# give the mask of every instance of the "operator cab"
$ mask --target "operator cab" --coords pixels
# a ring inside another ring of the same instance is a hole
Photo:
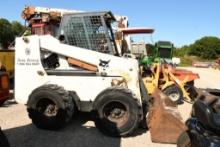
[[[122,55],[126,54],[130,54],[129,53],[135,57],[135,58],[139,59],[142,55],[146,55],[147,54],[146,50],[146,46],[144,41],[138,42],[136,42],[132,41],[131,36],[132,35],[150,34],[152,34],[154,31],[154,29],[148,28],[144,28],[138,27],[136,28],[122,28],[118,30],[116,36],[120,36],[120,38],[117,38],[119,45],[120,47],[121,45],[121,53]],[[117,34],[121,34],[122,35],[119,35]]]
[[[171,42],[167,41],[158,41],[155,45],[155,46],[157,49],[157,56],[161,58],[170,59],[172,59],[173,53],[173,44]]]
[[[71,45],[83,48],[100,52],[114,55],[118,55],[118,53],[115,41],[114,36],[111,25],[116,19],[115,18],[111,12],[79,12],[81,13],[64,14],[61,21],[59,32],[59,37],[60,41],[69,45]]]

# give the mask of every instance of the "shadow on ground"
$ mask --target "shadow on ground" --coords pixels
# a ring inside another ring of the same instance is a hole
[[[52,131],[42,130],[37,128],[32,124],[15,128],[4,130],[4,132],[8,138],[8,139],[10,143],[11,147],[120,147],[121,138],[114,138],[106,136],[99,132],[95,127],[91,127],[91,125],[87,126],[86,122],[88,121],[88,116],[85,115],[83,116],[73,118],[72,122],[66,125],[66,127],[60,130],[56,131]]]
[[[17,103],[14,99],[10,99],[5,102],[4,103],[1,107],[9,107],[13,105],[16,105]]]

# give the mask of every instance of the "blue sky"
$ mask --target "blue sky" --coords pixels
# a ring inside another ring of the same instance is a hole
[[[10,20],[17,20],[23,23],[23,21],[21,18],[21,12],[25,5],[48,7],[82,10],[83,11],[106,10],[111,10],[115,14],[121,15],[125,15],[129,17],[130,26],[149,27],[153,28],[156,30],[153,36],[153,41],[162,40],[169,40],[173,42],[176,46],[180,46],[193,43],[196,40],[204,36],[215,36],[220,37],[220,0],[71,0],[15,0],[17,1],[9,0],[0,0],[0,18],[6,18]],[[150,41],[150,37],[145,37],[146,40]]]

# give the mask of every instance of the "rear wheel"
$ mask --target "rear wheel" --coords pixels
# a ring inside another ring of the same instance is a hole
[[[164,94],[165,94],[174,102],[178,102],[182,100],[183,98],[183,94],[179,87],[176,86],[176,85],[172,85],[168,87],[164,90],[163,89]]]
[[[126,89],[122,89],[112,88],[106,90],[99,95],[95,103],[95,109],[97,113],[97,118],[95,119],[95,123],[98,129],[102,132],[108,135],[113,136],[126,136],[133,133],[133,132],[138,126],[141,120],[142,112],[141,113],[141,108],[137,101],[130,91]]]
[[[2,131],[0,129],[0,147],[10,147],[8,140]]]
[[[56,85],[45,85],[34,90],[30,96],[29,95],[29,100],[27,104],[29,116],[32,120],[35,125],[39,128],[53,130],[61,128],[67,121],[69,121],[72,116],[73,112],[74,104],[71,97],[69,95],[67,91],[66,91],[62,88]]]

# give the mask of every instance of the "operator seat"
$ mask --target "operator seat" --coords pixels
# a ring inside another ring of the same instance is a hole
[[[219,110],[215,110],[218,109],[220,109],[220,107],[218,106],[217,107],[213,105],[218,105],[219,105],[220,97],[213,97],[211,101],[207,102],[201,98],[195,101],[194,105],[193,106],[192,116],[198,119],[198,120],[204,127],[213,131],[218,134],[220,134],[220,115]]]

